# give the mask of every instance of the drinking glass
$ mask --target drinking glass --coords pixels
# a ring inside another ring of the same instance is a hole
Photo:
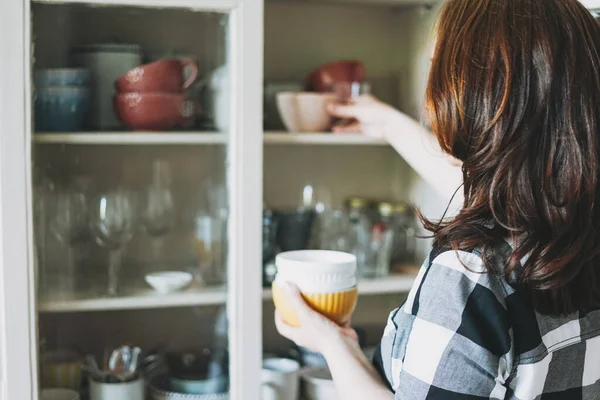
[[[352,223],[348,214],[340,210],[330,210],[318,214],[317,218],[316,241],[315,246],[320,249],[352,253],[356,247],[357,241],[357,236]]]
[[[117,191],[100,194],[95,200],[91,209],[91,213],[90,224],[92,233],[98,245],[108,249],[110,256],[108,274],[108,295],[113,296],[117,295],[118,291],[118,277],[121,265],[122,252],[124,245],[133,237],[133,224],[134,218],[130,195],[126,191]]]
[[[61,285],[61,289],[67,292],[73,292],[76,288],[76,283],[77,265],[79,264],[80,246],[89,238],[87,197],[84,191],[74,186],[73,188],[57,193],[54,200],[55,202],[54,211],[49,223],[49,227],[52,234],[63,244],[67,247],[67,261],[65,274],[59,277],[59,281]]]
[[[163,246],[163,238],[172,228],[175,218],[175,211],[171,187],[171,178],[169,164],[160,160],[153,163],[152,183],[146,188],[144,205],[142,213],[142,225],[147,234],[152,238],[152,242],[154,261],[157,266],[160,264],[160,254]]]
[[[194,241],[194,247],[198,259],[199,269],[199,280],[205,284],[210,285],[224,284],[226,268],[226,256],[227,252],[226,245],[226,230],[227,220],[221,216],[203,215],[197,215],[195,218]]]

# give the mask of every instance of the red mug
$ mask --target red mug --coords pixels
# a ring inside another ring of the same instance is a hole
[[[307,85],[310,90],[320,92],[330,92],[332,89],[332,85],[343,82],[363,82],[365,79],[365,71],[364,64],[360,61],[338,61],[322,65],[310,73],[307,80]]]
[[[187,100],[183,94],[163,93],[157,92],[149,93],[131,92],[129,93],[122,93],[114,95],[114,106],[116,114],[123,124],[133,130],[163,131],[178,126],[184,126],[190,123],[200,112],[200,107],[198,101]]]
[[[194,82],[198,75],[198,67],[196,62],[192,60],[173,60],[165,59],[137,67],[129,71],[124,75],[115,81],[115,85],[118,92],[157,92],[180,93],[189,88]],[[183,74],[186,67],[191,68],[191,73],[188,79],[184,82]]]

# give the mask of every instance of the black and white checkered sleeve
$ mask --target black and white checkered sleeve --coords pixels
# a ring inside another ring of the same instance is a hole
[[[405,304],[390,316],[381,348],[385,372],[399,400],[442,399],[504,399],[506,394],[506,382],[510,375],[513,361],[510,323],[506,318],[506,305],[502,285],[484,270],[482,259],[475,253],[448,251],[439,254],[422,268],[415,284]]]

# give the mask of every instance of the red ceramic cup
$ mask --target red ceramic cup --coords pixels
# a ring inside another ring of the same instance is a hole
[[[118,92],[158,92],[181,93],[190,87],[194,82],[198,75],[198,65],[192,60],[162,60],[137,67],[129,71],[124,75],[116,80],[115,85]],[[184,72],[185,68],[190,68],[191,72],[189,78],[184,82]]]
[[[330,92],[333,84],[345,82],[363,82],[365,79],[365,69],[363,63],[359,61],[338,61],[322,65],[309,74],[307,81],[307,85],[309,90],[320,92]]]
[[[155,92],[151,93],[129,92],[131,93],[122,93],[114,95],[114,105],[115,111],[118,117],[125,125],[133,130],[161,131],[178,126],[184,126],[188,124],[199,114],[200,108],[198,102],[185,99],[184,95],[180,94],[164,93]]]

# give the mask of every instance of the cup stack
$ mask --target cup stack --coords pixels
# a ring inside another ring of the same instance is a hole
[[[65,68],[57,69],[43,69],[35,71],[35,129],[39,132],[73,132],[82,130],[85,116],[89,105],[89,93],[90,73],[87,69]]]
[[[282,283],[287,282],[296,284],[299,288],[305,301],[314,309],[338,324],[342,324],[347,322],[355,309],[358,295],[357,286],[357,278],[356,257],[351,254],[341,252],[321,250],[304,250],[280,253],[276,258],[277,275],[273,284],[273,299],[276,307],[287,324],[297,327],[301,324],[286,298]]]
[[[161,131],[178,126],[185,126],[193,122],[199,111],[199,105],[197,101],[186,100],[185,91],[190,88],[198,76],[198,67],[195,61],[189,60],[164,59],[134,68],[115,81],[117,92],[114,98],[115,112],[122,123],[133,130]],[[188,77],[185,81],[184,76]]]

